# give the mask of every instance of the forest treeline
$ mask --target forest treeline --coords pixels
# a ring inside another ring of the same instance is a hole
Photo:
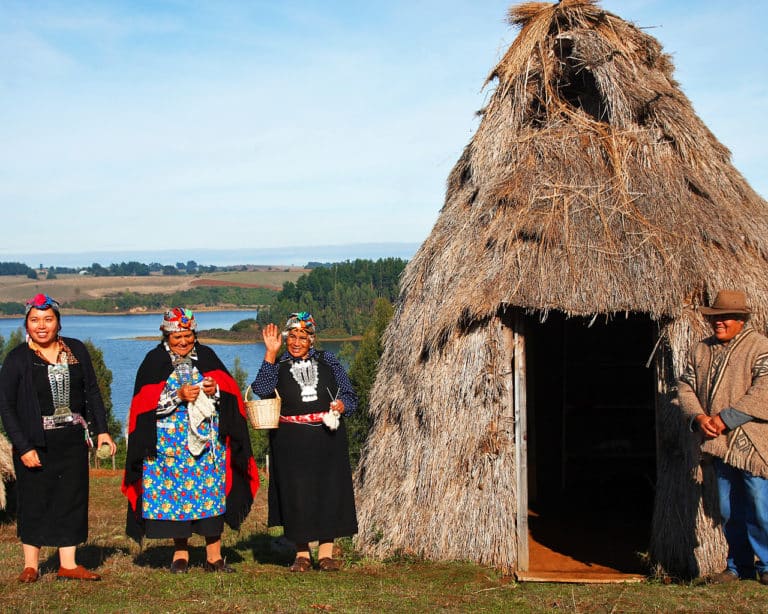
[[[193,260],[172,264],[162,264],[154,261],[148,264],[136,261],[113,263],[103,267],[100,263],[94,262],[89,266],[81,267],[45,266],[41,263],[37,269],[30,267],[26,264],[17,262],[0,262],[0,276],[25,275],[31,278],[38,278],[38,270],[47,279],[54,279],[57,274],[84,274],[98,277],[115,276],[148,276],[152,274],[173,275],[196,274],[248,270],[246,265],[235,265],[221,266],[200,264]]]
[[[0,262],[0,275],[4,276],[19,275],[26,275],[34,271],[29,266],[23,263],[15,262]]]
[[[272,321],[281,325],[292,311],[308,311],[314,316],[320,336],[333,336],[362,335],[371,323],[376,299],[382,298],[394,304],[399,291],[399,279],[407,261],[397,258],[387,258],[374,261],[361,259],[332,264],[316,268],[303,275],[295,282],[285,282],[282,289],[270,306],[259,311],[258,320],[262,326]]]

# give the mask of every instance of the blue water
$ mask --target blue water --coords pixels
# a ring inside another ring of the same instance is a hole
[[[163,315],[156,314],[142,315],[75,316],[66,314],[62,318],[62,335],[84,340],[89,339],[103,352],[106,365],[113,375],[111,394],[113,405],[113,415],[125,425],[137,369],[147,352],[158,344],[160,336],[159,328]],[[240,358],[241,368],[247,372],[249,381],[255,377],[264,355],[264,344],[255,342],[251,344],[210,344],[227,368],[232,371],[236,357]],[[195,312],[199,329],[221,328],[227,330],[236,322],[256,316],[255,312],[241,311]],[[23,318],[0,319],[0,334],[7,340],[13,331],[24,326]],[[323,343],[324,350],[336,351],[339,344]],[[156,337],[157,341],[138,340],[137,337]]]

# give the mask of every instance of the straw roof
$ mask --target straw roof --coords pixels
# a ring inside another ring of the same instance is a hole
[[[449,176],[445,204],[431,233],[403,273],[399,305],[384,338],[385,349],[370,399],[374,424],[357,476],[360,498],[361,547],[381,556],[397,549],[412,550],[437,558],[470,558],[503,566],[514,564],[514,512],[516,495],[510,469],[513,445],[508,375],[510,357],[504,355],[504,333],[496,317],[509,306],[543,314],[556,309],[570,316],[643,312],[661,322],[672,350],[674,374],[701,322],[689,308],[708,301],[720,287],[740,288],[752,298],[758,324],[768,311],[768,207],[732,165],[729,152],[704,125],[674,79],[672,62],[654,38],[589,0],[563,0],[559,4],[529,3],[510,8],[509,21],[521,31],[486,82],[496,85],[477,130]]]

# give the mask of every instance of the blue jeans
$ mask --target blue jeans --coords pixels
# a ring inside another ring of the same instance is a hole
[[[717,476],[719,501],[724,533],[728,546],[727,569],[742,578],[755,579],[755,568],[759,574],[768,572],[768,479],[755,476],[748,472],[735,468],[716,458],[714,464]]]

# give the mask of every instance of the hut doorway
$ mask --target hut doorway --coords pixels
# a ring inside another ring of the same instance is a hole
[[[654,367],[646,367],[656,339],[656,324],[645,314],[596,319],[570,318],[551,312],[543,323],[533,316],[522,319],[525,344],[528,487],[529,571],[544,570],[566,573],[640,573],[644,570],[639,554],[648,549],[655,483],[655,408]]]

